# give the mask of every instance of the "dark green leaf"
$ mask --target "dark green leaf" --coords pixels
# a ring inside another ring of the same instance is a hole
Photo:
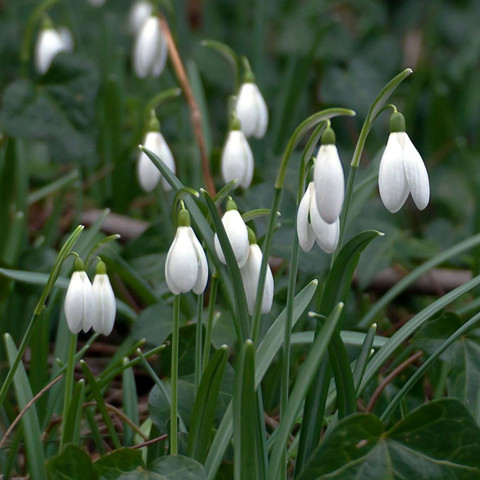
[[[72,445],[67,445],[61,453],[48,460],[47,465],[48,480],[94,480],[98,478],[94,470],[92,462],[87,453],[80,447]]]
[[[313,453],[298,480],[331,479],[348,480],[393,479],[438,480],[449,479],[474,480],[480,478],[480,458],[477,453],[480,446],[480,430],[464,406],[455,399],[441,399],[422,406],[403,419],[391,429],[385,432],[383,425],[376,416],[369,414],[355,414],[340,421],[325,440]]]
[[[99,480],[117,480],[121,475],[123,473],[134,471],[140,468],[145,468],[145,465],[143,461],[141,451],[139,450],[133,450],[125,448],[126,449],[120,449],[102,457],[93,464],[94,469],[98,476]]]

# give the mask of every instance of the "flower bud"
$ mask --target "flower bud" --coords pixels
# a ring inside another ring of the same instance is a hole
[[[322,135],[322,145],[320,146],[314,168],[314,179],[317,207],[322,218],[328,223],[334,223],[339,218],[344,198],[344,189],[345,189],[343,169],[335,142],[335,136],[332,129],[329,126]]]
[[[246,262],[240,270],[244,286],[249,315],[253,315],[255,307],[261,266],[263,255],[259,246],[255,243],[251,243],[249,249],[248,257]],[[261,313],[264,314],[268,313],[271,309],[273,301],[274,285],[273,276],[269,265],[267,265],[265,283],[262,300]],[[257,242],[253,238],[252,241]]]
[[[253,136],[257,138],[261,138],[265,135],[268,124],[268,110],[264,99],[257,85],[252,82],[245,82],[241,86],[235,108],[236,114],[240,120],[241,128],[247,137]]]
[[[106,267],[103,261],[100,261],[97,265],[95,278],[93,282],[93,289],[95,296],[97,308],[97,314],[93,322],[93,329],[98,333],[109,335],[112,331],[116,314],[116,305],[115,296],[108,276],[106,272]]]
[[[65,27],[60,31],[56,30],[47,18],[44,22],[44,26],[38,36],[35,48],[35,65],[37,72],[41,75],[47,72],[55,56],[61,52],[68,52],[73,50],[73,41],[70,33]]]
[[[133,58],[133,64],[136,75],[140,78],[144,78],[149,75],[157,77],[163,72],[166,62],[168,50],[167,43],[158,17],[152,15],[144,21],[137,35],[134,47]]]
[[[244,188],[248,188],[252,182],[254,164],[253,155],[244,133],[240,130],[234,129],[229,132],[228,136],[223,149],[221,160],[222,175],[226,184],[234,180],[238,180],[240,186]]]
[[[165,265],[165,274],[168,287],[173,294],[177,295],[192,290],[197,294],[201,294],[205,289],[208,278],[208,265],[205,253],[193,230],[190,226],[189,215],[187,210],[181,210],[179,214],[179,225],[173,242],[168,252]]]
[[[67,290],[64,307],[66,319],[70,330],[73,334],[77,334],[83,329],[84,332],[88,332],[96,318],[97,312],[96,300],[92,285],[85,271],[83,262],[80,258],[76,258],[74,265],[74,270]]]
[[[165,180],[158,169],[144,152],[140,152],[137,165],[137,174],[139,182],[144,191],[149,192],[153,190],[161,179],[164,190],[169,191],[171,188],[170,184]],[[171,151],[162,134],[158,131],[149,131],[146,135],[143,143],[144,147],[156,154],[170,169],[174,174],[176,170],[174,158]]]
[[[227,203],[227,210],[221,219],[236,259],[239,266],[243,266],[247,259],[249,251],[248,231],[246,225],[237,209],[234,201],[231,198]],[[216,233],[214,239],[215,250],[221,262],[226,264],[226,260]]]
[[[129,15],[128,21],[129,31],[134,34],[138,33],[146,20],[151,16],[153,8],[151,2],[144,0],[137,0],[132,6],[130,10]]]

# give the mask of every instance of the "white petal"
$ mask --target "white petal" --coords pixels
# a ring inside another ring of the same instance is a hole
[[[310,217],[313,230],[314,231],[317,243],[322,250],[326,253],[333,253],[337,246],[339,238],[339,232],[340,226],[339,219],[332,223],[329,223],[324,220],[318,211],[315,196],[312,199],[310,210]]]
[[[107,274],[97,274],[94,279],[93,284],[93,290],[95,295],[97,308],[97,314],[96,319],[93,324],[93,329],[98,333],[109,335],[113,328],[116,312],[116,305],[115,296]]]
[[[299,205],[297,216],[297,234],[301,248],[306,252],[310,251],[315,241],[315,235],[309,221],[309,214],[311,199],[312,195],[315,196],[313,182],[310,183]]]
[[[405,132],[395,132],[390,134],[387,144],[380,163],[378,183],[381,198],[385,206],[390,212],[395,213],[400,210],[407,198],[409,191],[404,170],[403,149],[402,145],[403,141],[401,134]]]
[[[422,210],[428,206],[430,194],[429,177],[424,163],[419,153],[405,132],[403,151],[403,158],[405,175],[409,190],[418,209]]]
[[[165,67],[168,54],[168,47],[167,42],[160,24],[159,25],[160,28],[159,33],[159,38],[157,46],[157,50],[154,60],[153,58],[151,73],[153,77],[158,77],[163,71]]]
[[[35,62],[36,68],[39,74],[44,74],[49,68],[55,56],[59,53],[66,50],[66,47],[59,33],[54,28],[48,28],[42,30],[39,34],[36,45],[35,58]]]
[[[198,268],[197,277],[196,281],[192,289],[194,293],[199,295],[204,292],[208,279],[208,265],[205,253],[202,246],[198,240],[195,234],[191,228],[189,232],[192,244],[195,250]]]
[[[73,334],[77,334],[81,330],[88,331],[97,315],[95,297],[92,286],[85,271],[75,271],[72,275],[66,295],[64,308],[67,321],[70,330]]]
[[[69,29],[65,27],[60,27],[57,31],[63,43],[64,47],[64,51],[71,52],[72,52],[74,47],[74,43],[72,35]]]
[[[139,31],[143,24],[151,15],[152,10],[152,6],[150,2],[142,0],[139,0],[134,3],[131,8],[129,14],[129,20],[128,18],[129,28],[130,32],[135,34]]]
[[[144,78],[148,75],[153,73],[153,68],[159,57],[159,51],[164,43],[164,38],[161,29],[160,20],[156,17],[150,16],[143,24],[137,36],[134,47],[133,58],[134,70],[139,78]]]
[[[314,180],[317,204],[319,213],[326,222],[331,223],[335,222],[339,217],[343,203],[344,197],[344,174],[337,148],[334,144],[320,145],[314,169]]]
[[[243,84],[240,89],[236,105],[236,113],[240,121],[242,130],[247,137],[254,136],[257,138],[262,138],[266,131],[268,124],[268,109],[261,93],[256,84],[249,82]]]
[[[155,152],[169,169],[175,174],[176,170],[174,158],[172,153],[168,145],[163,136],[160,132],[151,132],[152,140],[152,147],[154,148],[149,148],[147,143],[145,146]],[[171,186],[162,175],[162,184],[163,188],[167,191],[171,190]]]
[[[222,175],[226,184],[233,180],[238,180],[241,187],[246,188],[250,186],[253,174],[253,155],[244,133],[238,130],[233,130],[229,132],[222,154]]]
[[[198,276],[198,262],[196,250],[192,242],[190,233],[191,227],[178,227],[175,238],[168,252],[166,260],[165,269],[166,282],[171,292],[175,294],[184,293],[189,291],[196,285]]]
[[[260,248],[257,244],[251,245],[247,261],[244,266],[240,269],[244,286],[249,314],[253,315],[255,306],[258,284],[259,277],[263,255]],[[262,313],[267,313],[270,311],[273,299],[273,292],[274,288],[272,272],[269,266],[267,266],[267,271],[264,292],[263,290],[262,305]]]
[[[237,261],[238,265],[241,266],[246,262],[249,250],[249,244],[247,228],[240,213],[236,210],[228,210],[221,219],[223,224]],[[214,241],[216,252],[221,262],[227,264],[217,234],[215,234]]]

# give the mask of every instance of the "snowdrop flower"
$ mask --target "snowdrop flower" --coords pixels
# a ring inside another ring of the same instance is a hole
[[[257,85],[253,81],[249,81],[242,84],[238,96],[235,109],[241,125],[241,128],[247,137],[253,136],[257,138],[261,138],[265,135],[268,124],[268,110],[264,99]]]
[[[403,206],[409,194],[411,194],[417,208],[423,210],[428,205],[430,193],[429,178],[425,165],[419,153],[405,131],[405,120],[402,114],[394,111],[390,119],[390,135],[380,163],[378,183],[381,198],[385,206],[390,212],[395,213]]]
[[[247,260],[249,249],[248,231],[245,223],[237,208],[236,204],[230,196],[226,208],[226,212],[222,218],[222,222],[236,258],[237,262],[240,267],[244,265]],[[215,233],[214,240],[215,250],[221,262],[226,264],[225,257],[218,239],[218,235]]]
[[[221,161],[222,176],[226,184],[233,180],[238,180],[238,185],[246,189],[250,186],[253,175],[254,163],[253,154],[243,131],[239,130],[239,124],[238,119],[234,119],[232,128],[229,133],[222,152]]]
[[[323,133],[321,138],[322,144],[319,149],[315,163],[314,170],[314,179],[317,207],[322,218],[328,223],[334,223],[339,218],[344,198],[344,189],[345,189],[343,169],[335,142],[335,135],[333,130],[328,126]]]
[[[159,131],[160,125],[153,112],[149,125],[149,130],[145,136],[143,143],[144,147],[156,154],[168,167],[174,174],[176,170],[174,158],[170,149],[163,136]],[[158,169],[145,153],[141,152],[139,155],[137,165],[137,174],[139,182],[144,191],[149,192],[153,190],[161,179],[164,190],[169,191],[171,188],[170,184],[165,180]]]
[[[85,333],[91,328],[97,315],[97,307],[95,295],[92,285],[85,271],[83,261],[78,257],[74,263],[74,272],[72,275],[66,295],[64,309],[67,322],[70,330],[73,334],[78,334],[82,329]]]
[[[129,13],[128,18],[129,31],[134,34],[137,34],[143,25],[144,22],[151,16],[153,8],[151,2],[144,0],[137,0],[132,6]]]
[[[61,52],[68,52],[73,50],[73,41],[70,32],[66,29],[62,29],[62,31],[57,31],[53,26],[50,20],[46,19],[44,22],[43,27],[38,36],[35,48],[35,65],[37,72],[41,75],[47,72],[55,56]]]
[[[161,25],[160,20],[157,16],[152,15],[144,21],[137,35],[134,47],[133,56],[133,64],[136,75],[140,78],[144,78],[149,75],[156,77],[160,75],[164,69],[166,63],[168,47]]]
[[[300,203],[297,216],[297,234],[301,248],[306,252],[310,251],[313,245],[316,241],[320,248],[326,253],[333,253],[337,246],[339,237],[339,219],[332,223],[328,223],[323,219],[318,211],[316,200],[316,196],[314,183],[310,182],[306,191]]]
[[[190,225],[190,217],[187,210],[182,209],[179,214],[177,231],[173,242],[168,252],[165,267],[165,274],[168,287],[173,294],[177,295],[181,293],[185,293],[191,290],[197,294],[202,294],[207,284],[208,276],[208,265],[205,253],[193,230]]]
[[[106,271],[105,262],[101,261],[97,264],[96,273],[93,283],[93,291],[96,299],[97,313],[92,325],[95,332],[106,335],[110,334],[113,328],[116,312],[116,305],[115,296]]]
[[[255,307],[258,284],[263,255],[260,248],[256,242],[255,236],[249,228],[249,237],[250,243],[248,257],[246,262],[240,270],[244,286],[249,315],[253,315]],[[274,286],[273,275],[268,264],[267,269],[261,307],[261,313],[266,315],[271,309],[273,300]]]

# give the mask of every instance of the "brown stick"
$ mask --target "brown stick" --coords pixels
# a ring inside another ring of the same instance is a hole
[[[391,381],[404,370],[418,359],[423,355],[423,351],[419,351],[414,354],[408,358],[393,370],[382,382],[377,388],[373,394],[366,408],[366,412],[371,412],[373,409],[378,399],[382,392]]]
[[[163,435],[136,445],[129,447],[131,449],[136,449],[143,448],[143,447],[151,445],[160,441],[168,437],[168,433]]]
[[[191,120],[196,139],[200,152],[202,167],[207,191],[213,198],[216,193],[215,187],[210,170],[209,160],[203,133],[201,113],[195,98],[187,76],[180,56],[167,22],[161,14],[159,18],[162,25],[162,28],[167,40],[169,55],[179,82],[183,91],[190,110]]]
[[[35,395],[25,406],[19,413],[15,419],[9,427],[0,441],[0,450],[8,437],[20,420],[39,398],[58,382],[64,375],[60,375],[54,379]]]

